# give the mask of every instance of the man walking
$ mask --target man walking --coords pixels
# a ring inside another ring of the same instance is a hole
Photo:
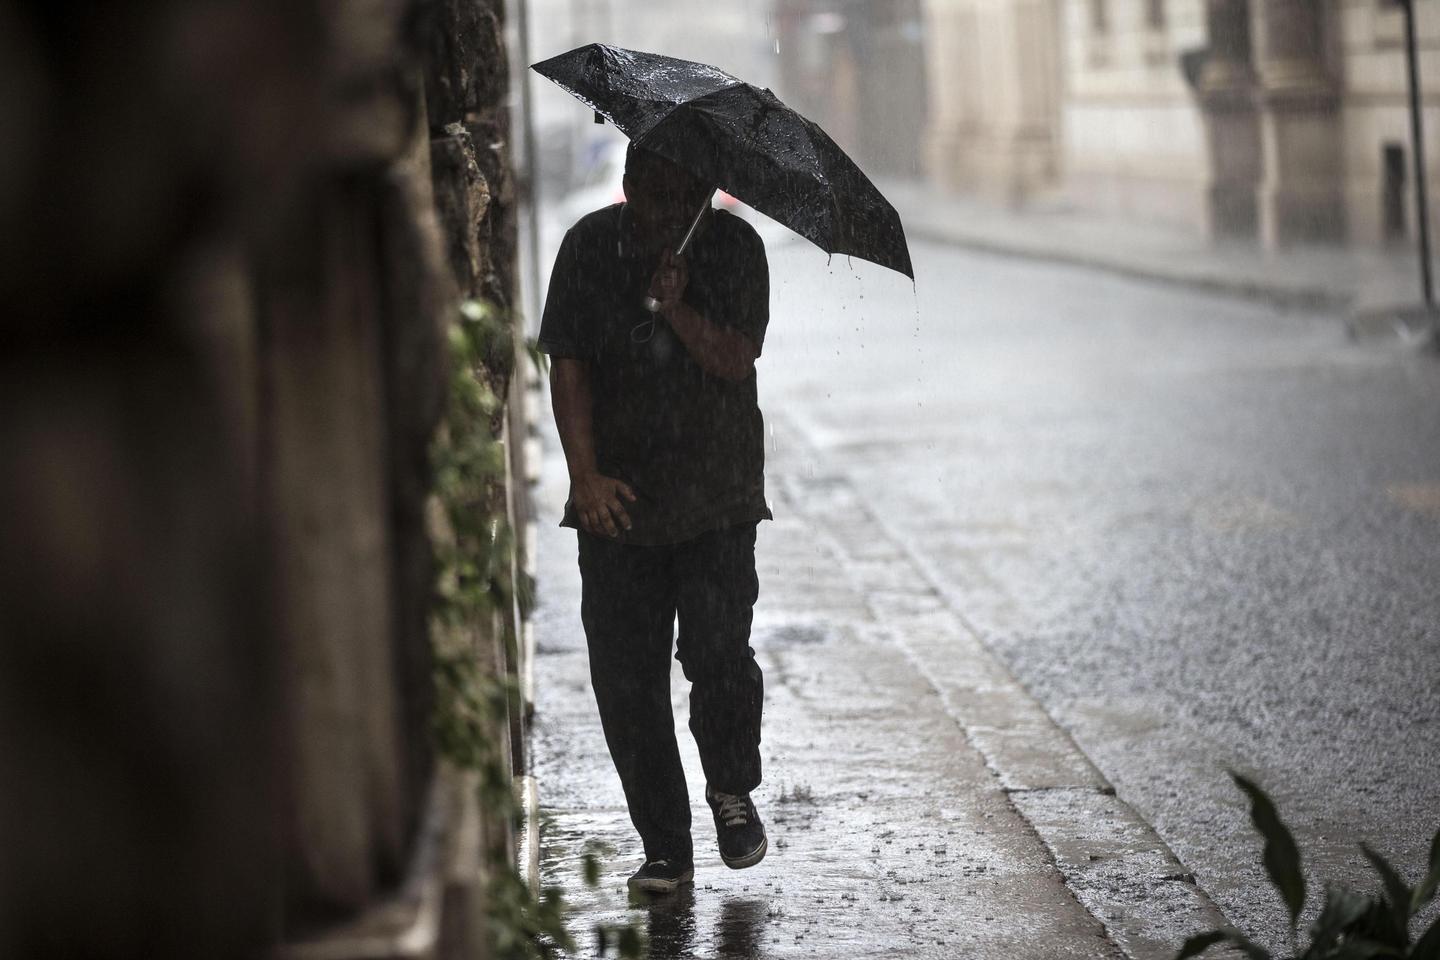
[[[755,369],[768,320],[768,270],[763,244],[753,229],[737,217],[707,209],[683,258],[672,253],[712,190],[660,155],[631,146],[626,158],[623,203],[590,213],[569,230],[556,257],[538,343],[550,355],[552,403],[572,483],[562,525],[578,528],[583,620],[597,704],[608,744],[646,860],[628,882],[632,890],[663,894],[693,880],[690,805],[670,708],[670,659],[673,647],[690,684],[690,728],[699,749],[722,860],[733,869],[757,864],[767,852],[766,832],[749,795],[761,783],[760,736],[764,681],[748,640],[758,588],[754,552],[757,522],[772,518],[763,493],[763,424],[757,401]],[[648,295],[660,303],[653,314],[643,305]]]

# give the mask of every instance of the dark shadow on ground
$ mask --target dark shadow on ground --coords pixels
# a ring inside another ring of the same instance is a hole
[[[646,928],[648,944],[648,957],[652,960],[683,960],[694,956],[696,927],[695,906],[695,895],[693,886],[685,886],[673,894],[661,897],[650,898],[643,904],[646,911]]]
[[[764,900],[751,898],[732,898],[724,901],[716,926],[714,939],[718,957],[746,958],[750,960],[759,960],[763,955],[760,943],[767,920],[768,903]]]
[[[693,887],[686,887],[672,895],[631,902],[645,910],[648,960],[691,960],[695,957],[697,928],[695,892]],[[764,899],[746,898],[729,898],[722,903],[712,936],[716,957],[760,960],[764,955],[761,943],[768,918],[768,904]]]

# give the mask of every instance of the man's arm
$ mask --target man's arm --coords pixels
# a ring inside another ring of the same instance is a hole
[[[597,465],[593,434],[593,400],[587,361],[565,357],[552,357],[550,379],[553,410],[571,480],[571,498],[582,528],[593,534],[615,537],[618,533],[617,525],[627,530],[631,528],[631,522],[621,500],[634,502],[637,496],[625,482],[599,474]]]
[[[752,373],[759,353],[752,339],[737,330],[713,323],[682,301],[676,301],[663,311],[664,316],[698,365],[708,373],[726,380],[742,381]]]
[[[652,284],[652,293],[661,303],[660,311],[685,346],[693,360],[709,374],[731,381],[745,380],[752,372],[760,350],[754,341],[739,330],[713,322],[699,313],[682,299],[688,283],[688,270],[683,257],[676,257],[667,249]]]

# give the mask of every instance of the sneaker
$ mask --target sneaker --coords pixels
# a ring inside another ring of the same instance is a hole
[[[734,795],[712,790],[707,784],[706,798],[712,809],[716,826],[721,857],[725,864],[732,869],[740,869],[752,866],[764,859],[768,846],[765,829],[748,794]]]
[[[684,883],[692,882],[694,875],[693,864],[663,859],[656,859],[647,861],[627,880],[630,891],[656,894],[672,893]]]

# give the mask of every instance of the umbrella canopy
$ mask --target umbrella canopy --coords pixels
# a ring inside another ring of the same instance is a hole
[[[609,120],[637,145],[653,150],[815,243],[828,253],[853,256],[914,276],[901,222],[892,205],[822,129],[780,101],[767,89],[758,88],[710,65],[592,43],[531,66]]]

